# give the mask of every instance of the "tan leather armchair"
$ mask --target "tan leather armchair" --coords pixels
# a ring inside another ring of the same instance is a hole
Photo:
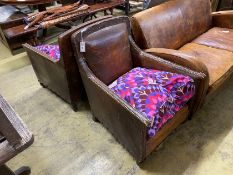
[[[211,13],[211,6],[209,0],[174,0],[149,9],[136,14],[131,19],[133,35],[137,44],[148,53],[157,56],[159,56],[174,63],[181,65],[196,71],[205,73],[207,76],[203,83],[203,89],[205,89],[207,97],[210,97],[232,76],[233,68],[233,29],[232,31],[233,23],[233,11],[228,11]],[[202,94],[204,98],[206,94]]]
[[[76,59],[88,98],[93,116],[95,120],[99,120],[113,135],[133,156],[138,162],[142,161],[179,125],[186,120],[188,116],[196,105],[196,97],[201,94],[196,93],[196,94],[187,105],[175,114],[174,118],[167,122],[156,135],[151,138],[147,138],[147,130],[150,125],[151,127],[151,121],[144,117],[143,114],[134,108],[114,93],[108,86],[111,83],[120,76],[136,67],[140,67],[178,73],[191,76],[194,80],[196,85],[196,89],[200,90],[200,82],[205,78],[205,74],[198,72],[196,72],[165,60],[161,58],[150,55],[141,50],[135,43],[131,37],[129,19],[126,17],[114,17],[116,18],[107,19],[86,27],[72,35],[73,46],[76,53]],[[85,43],[85,48],[83,52],[80,51],[80,42]]]

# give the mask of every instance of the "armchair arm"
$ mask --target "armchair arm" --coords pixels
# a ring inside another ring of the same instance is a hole
[[[93,115],[115,136],[118,141],[122,143],[127,150],[136,158],[138,162],[143,161],[146,149],[145,147],[146,143],[146,134],[147,128],[152,124],[149,120],[143,117],[141,113],[140,113],[127,103],[115,94],[102,82],[96,77],[88,67],[83,58],[79,58],[78,64],[80,73],[85,87]]]
[[[145,52],[152,54],[152,55],[161,57],[167,60],[177,64],[188,68],[192,70],[197,72],[201,72],[205,74],[205,75],[209,77],[209,73],[207,68],[206,65],[201,62],[197,59],[196,59],[192,56],[177,50],[168,49],[164,48],[152,48],[150,49],[146,49]]]
[[[218,27],[227,28],[233,29],[233,10],[228,10],[230,11],[223,11],[213,12],[212,15],[212,23],[214,27]]]
[[[206,95],[207,90],[209,86],[209,76],[204,73],[200,71],[195,71],[185,67],[181,66],[180,65],[161,58],[160,57],[149,54],[141,50],[135,43],[132,38],[133,37],[130,37],[131,51],[133,59],[133,61],[135,66],[142,66],[142,67],[154,69],[166,71],[177,73],[189,76],[193,78],[195,82],[196,86],[196,94],[192,101],[190,107],[189,105],[190,111],[191,115],[192,114],[198,110],[203,103]]]
[[[28,55],[29,59],[30,57],[31,62],[33,62],[33,60],[37,60],[37,62],[39,58],[40,60],[42,59],[43,61],[48,63],[49,64],[56,64],[61,67],[64,67],[64,63],[63,62],[62,57],[58,60],[51,59],[48,55],[42,52],[30,45],[26,43],[27,44],[23,44],[23,46]]]

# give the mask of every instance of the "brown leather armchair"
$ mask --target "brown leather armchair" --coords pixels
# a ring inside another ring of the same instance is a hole
[[[233,33],[233,15],[232,11],[226,12],[228,11],[213,13],[211,13],[210,0],[174,0],[149,9],[134,15],[131,20],[133,34],[137,44],[148,53],[161,57],[172,62],[186,67],[198,72],[202,72],[206,74],[205,83],[208,86],[202,86],[206,89],[207,97],[211,97],[213,93],[223,85],[228,79],[232,77],[233,65],[233,39],[232,41]],[[205,94],[203,94],[201,98],[205,96]]]
[[[42,86],[49,89],[67,102],[71,105],[74,111],[77,111],[78,102],[80,101],[81,95],[83,91],[82,81],[81,80],[76,62],[74,56],[71,41],[71,36],[73,33],[86,26],[101,20],[112,17],[110,16],[111,15],[99,18],[89,21],[71,29],[65,32],[58,37],[58,42],[60,50],[60,60],[54,60],[48,55],[44,53],[32,46],[28,44],[23,44],[24,48],[27,52],[34,70],[39,81]]]
[[[201,80],[206,76],[202,73],[196,72],[186,68],[177,65],[146,53],[139,49],[131,37],[129,19],[126,17],[114,17],[116,18],[107,19],[87,27],[73,34],[72,38],[74,50],[76,51],[76,59],[78,63],[79,69],[86,91],[93,116],[93,119],[100,121],[113,135],[133,156],[138,162],[142,161],[179,125],[186,120],[193,108],[195,101],[195,96],[186,106],[176,113],[175,117],[168,122],[155,136],[149,139],[147,136],[147,128],[151,125],[151,121],[145,118],[141,113],[119,97],[107,86],[121,75],[136,67],[142,67],[178,73],[191,76],[195,81],[196,85],[196,89],[199,89]],[[85,45],[84,52],[80,52],[80,44],[81,40]]]

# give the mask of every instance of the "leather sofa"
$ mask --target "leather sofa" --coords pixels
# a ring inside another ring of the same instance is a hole
[[[101,20],[112,17],[110,15],[104,17],[89,21],[73,28],[61,34],[58,38],[58,42],[60,55],[60,59],[54,59],[49,55],[28,44],[24,44],[23,46],[26,51],[28,55],[32,65],[35,73],[41,85],[49,89],[64,100],[71,105],[74,111],[77,111],[79,102],[84,91],[78,69],[78,67],[75,60],[71,42],[71,36],[73,33],[86,26]],[[54,43],[50,45],[58,44]]]
[[[199,100],[205,96],[212,97],[220,88],[224,84],[232,77],[233,65],[233,11],[228,11],[211,13],[211,6],[209,0],[174,0],[135,14],[131,19],[133,36],[136,42],[140,47],[140,48],[153,55],[163,57],[163,58],[172,62],[186,67],[198,72],[202,72],[207,75],[200,90],[207,93],[201,95]]]
[[[88,98],[94,120],[100,121],[113,135],[133,156],[138,162],[142,162],[167,136],[173,132],[175,128],[185,121],[195,105],[196,98],[199,94],[198,93],[182,108],[176,113],[174,117],[170,120],[159,130],[155,136],[148,138],[147,132],[149,127],[152,125],[152,121],[148,119],[140,112],[135,108],[117,95],[110,89],[109,85],[119,77],[131,70],[137,67],[156,70],[165,71],[186,75],[192,77],[196,85],[196,89],[200,88],[200,83],[205,78],[205,74],[191,70],[170,62],[146,53],[137,46],[133,40],[130,31],[130,23],[128,17],[116,17],[114,18],[106,19],[94,24],[88,26],[74,33],[72,37],[73,47],[76,54],[76,59]]]

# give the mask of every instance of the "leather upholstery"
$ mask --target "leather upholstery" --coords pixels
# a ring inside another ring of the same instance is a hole
[[[212,96],[213,92],[217,91],[226,81],[232,77],[233,62],[233,11],[211,13],[210,0],[174,0],[141,12],[133,16],[132,21],[132,29],[135,40],[139,46],[147,52],[155,56],[160,56],[167,60],[199,72],[205,73],[207,77],[201,82],[201,86],[200,95],[202,92],[202,97],[197,100],[201,100],[206,96]],[[203,92],[208,92],[205,95]]]
[[[195,43],[211,47],[219,49],[227,50],[231,52],[233,52],[233,29],[229,29],[225,28],[213,27],[215,28],[212,28],[205,33],[201,35],[193,41]]]
[[[139,162],[143,161],[155,148],[160,143],[179,125],[186,120],[192,109],[201,101],[196,101],[197,93],[187,105],[183,108],[168,122],[169,124],[161,128],[157,135],[150,140],[147,136],[147,129],[152,123],[138,111],[117,95],[106,85],[107,82],[114,78],[123,74],[126,69],[138,67],[148,68],[167,71],[190,76],[195,81],[196,89],[200,89],[200,81],[206,77],[204,73],[196,72],[165,60],[161,58],[152,56],[142,51],[134,42],[131,36],[129,21],[127,17],[114,17],[116,18],[107,19],[95,24],[88,26],[72,35],[73,47],[76,53],[76,59],[88,98],[93,116],[93,117],[101,122],[113,135],[134,157]],[[86,53],[80,52],[80,42],[85,40],[88,54]],[[109,70],[108,63],[111,65],[111,61],[116,63],[117,69]],[[105,73],[110,73],[109,77],[101,76]],[[120,57],[123,56],[124,60]]]
[[[214,86],[215,83],[226,75],[232,73],[233,69],[233,53],[228,51],[209,47],[202,45],[194,43],[188,43],[178,50],[187,53],[193,56],[194,59],[197,59],[206,65],[207,68],[210,76],[209,86]]]
[[[136,14],[132,18],[132,30],[137,44],[143,49],[147,48],[151,48],[155,47],[160,48],[177,49],[186,43],[192,40],[209,29],[211,23],[210,4],[209,0],[174,0],[149,9]]]
[[[84,27],[91,24],[110,17],[112,16],[106,16],[104,17],[98,18],[79,25],[65,32],[58,37],[58,42],[60,50],[60,59],[58,60],[52,59],[47,55],[28,44],[23,45],[28,55],[39,82],[44,87],[46,87],[59,96],[67,102],[71,104],[72,108],[76,111],[79,103],[81,99],[81,96],[85,94],[79,72],[78,67],[75,61],[74,53],[71,42],[71,38],[72,34]]]
[[[132,67],[132,62],[128,38],[127,26],[124,24],[118,24],[113,26],[104,28],[104,29],[95,32],[91,34],[83,40],[86,46],[86,51],[84,54],[88,65],[95,75],[102,81],[107,85],[112,82],[121,75],[129,71]]]
[[[229,10],[231,11],[221,11],[212,13],[212,24],[214,27],[218,27],[227,28],[233,29],[233,19],[232,21],[233,15],[233,10]]]

